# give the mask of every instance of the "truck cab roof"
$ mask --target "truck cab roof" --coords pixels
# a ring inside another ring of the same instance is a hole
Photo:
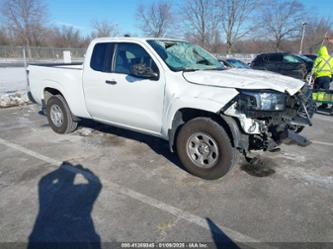
[[[182,41],[184,42],[185,40],[174,38],[165,38],[147,37],[100,37],[102,38],[97,38],[92,41],[96,43],[101,42],[134,42],[141,42],[149,40],[160,40],[167,41],[165,40],[174,41]]]

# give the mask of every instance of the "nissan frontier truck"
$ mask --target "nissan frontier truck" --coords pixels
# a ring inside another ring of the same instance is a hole
[[[311,99],[311,91],[303,81],[274,73],[248,69],[224,68],[214,56],[199,46],[182,40],[166,39],[121,37],[123,38],[99,38],[92,41],[88,48],[83,65],[30,65],[27,70],[31,95],[36,102],[45,107],[49,124],[54,131],[61,134],[73,132],[77,127],[81,119],[91,119],[107,124],[162,138],[168,141],[171,150],[177,152],[179,159],[187,171],[196,176],[206,179],[216,179],[225,175],[236,162],[240,152],[248,159],[251,151],[274,151],[288,138],[303,146],[307,141],[297,133],[310,124],[314,109]]]

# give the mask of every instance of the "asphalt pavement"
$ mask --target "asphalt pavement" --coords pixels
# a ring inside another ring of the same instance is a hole
[[[289,248],[333,248],[333,242],[333,117],[317,115],[313,118],[314,125],[303,132],[312,142],[310,146],[282,145],[280,153],[261,153],[258,165],[249,165],[242,160],[224,177],[215,181],[206,181],[192,176],[183,170],[176,156],[168,151],[168,143],[160,139],[89,121],[85,121],[72,135],[58,135],[49,128],[46,117],[40,114],[38,105],[0,109],[0,245],[34,248],[34,242],[73,242],[92,243],[90,248],[106,248],[113,245],[125,247],[131,245],[118,243],[143,242],[203,242],[199,247],[214,247],[223,241],[228,248]]]

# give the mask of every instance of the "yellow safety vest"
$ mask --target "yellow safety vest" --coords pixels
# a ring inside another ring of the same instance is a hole
[[[312,70],[312,74],[314,74],[316,78],[325,76],[332,77],[333,69],[333,57],[330,57],[327,50],[326,46],[322,46],[319,51],[318,54],[318,56],[314,62],[313,68]]]

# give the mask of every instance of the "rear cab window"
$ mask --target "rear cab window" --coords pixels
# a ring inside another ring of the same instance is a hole
[[[103,72],[111,72],[112,68],[112,59],[114,51],[114,47],[115,47],[114,43],[97,43],[94,48],[93,51],[90,63],[90,66],[93,70]]]

